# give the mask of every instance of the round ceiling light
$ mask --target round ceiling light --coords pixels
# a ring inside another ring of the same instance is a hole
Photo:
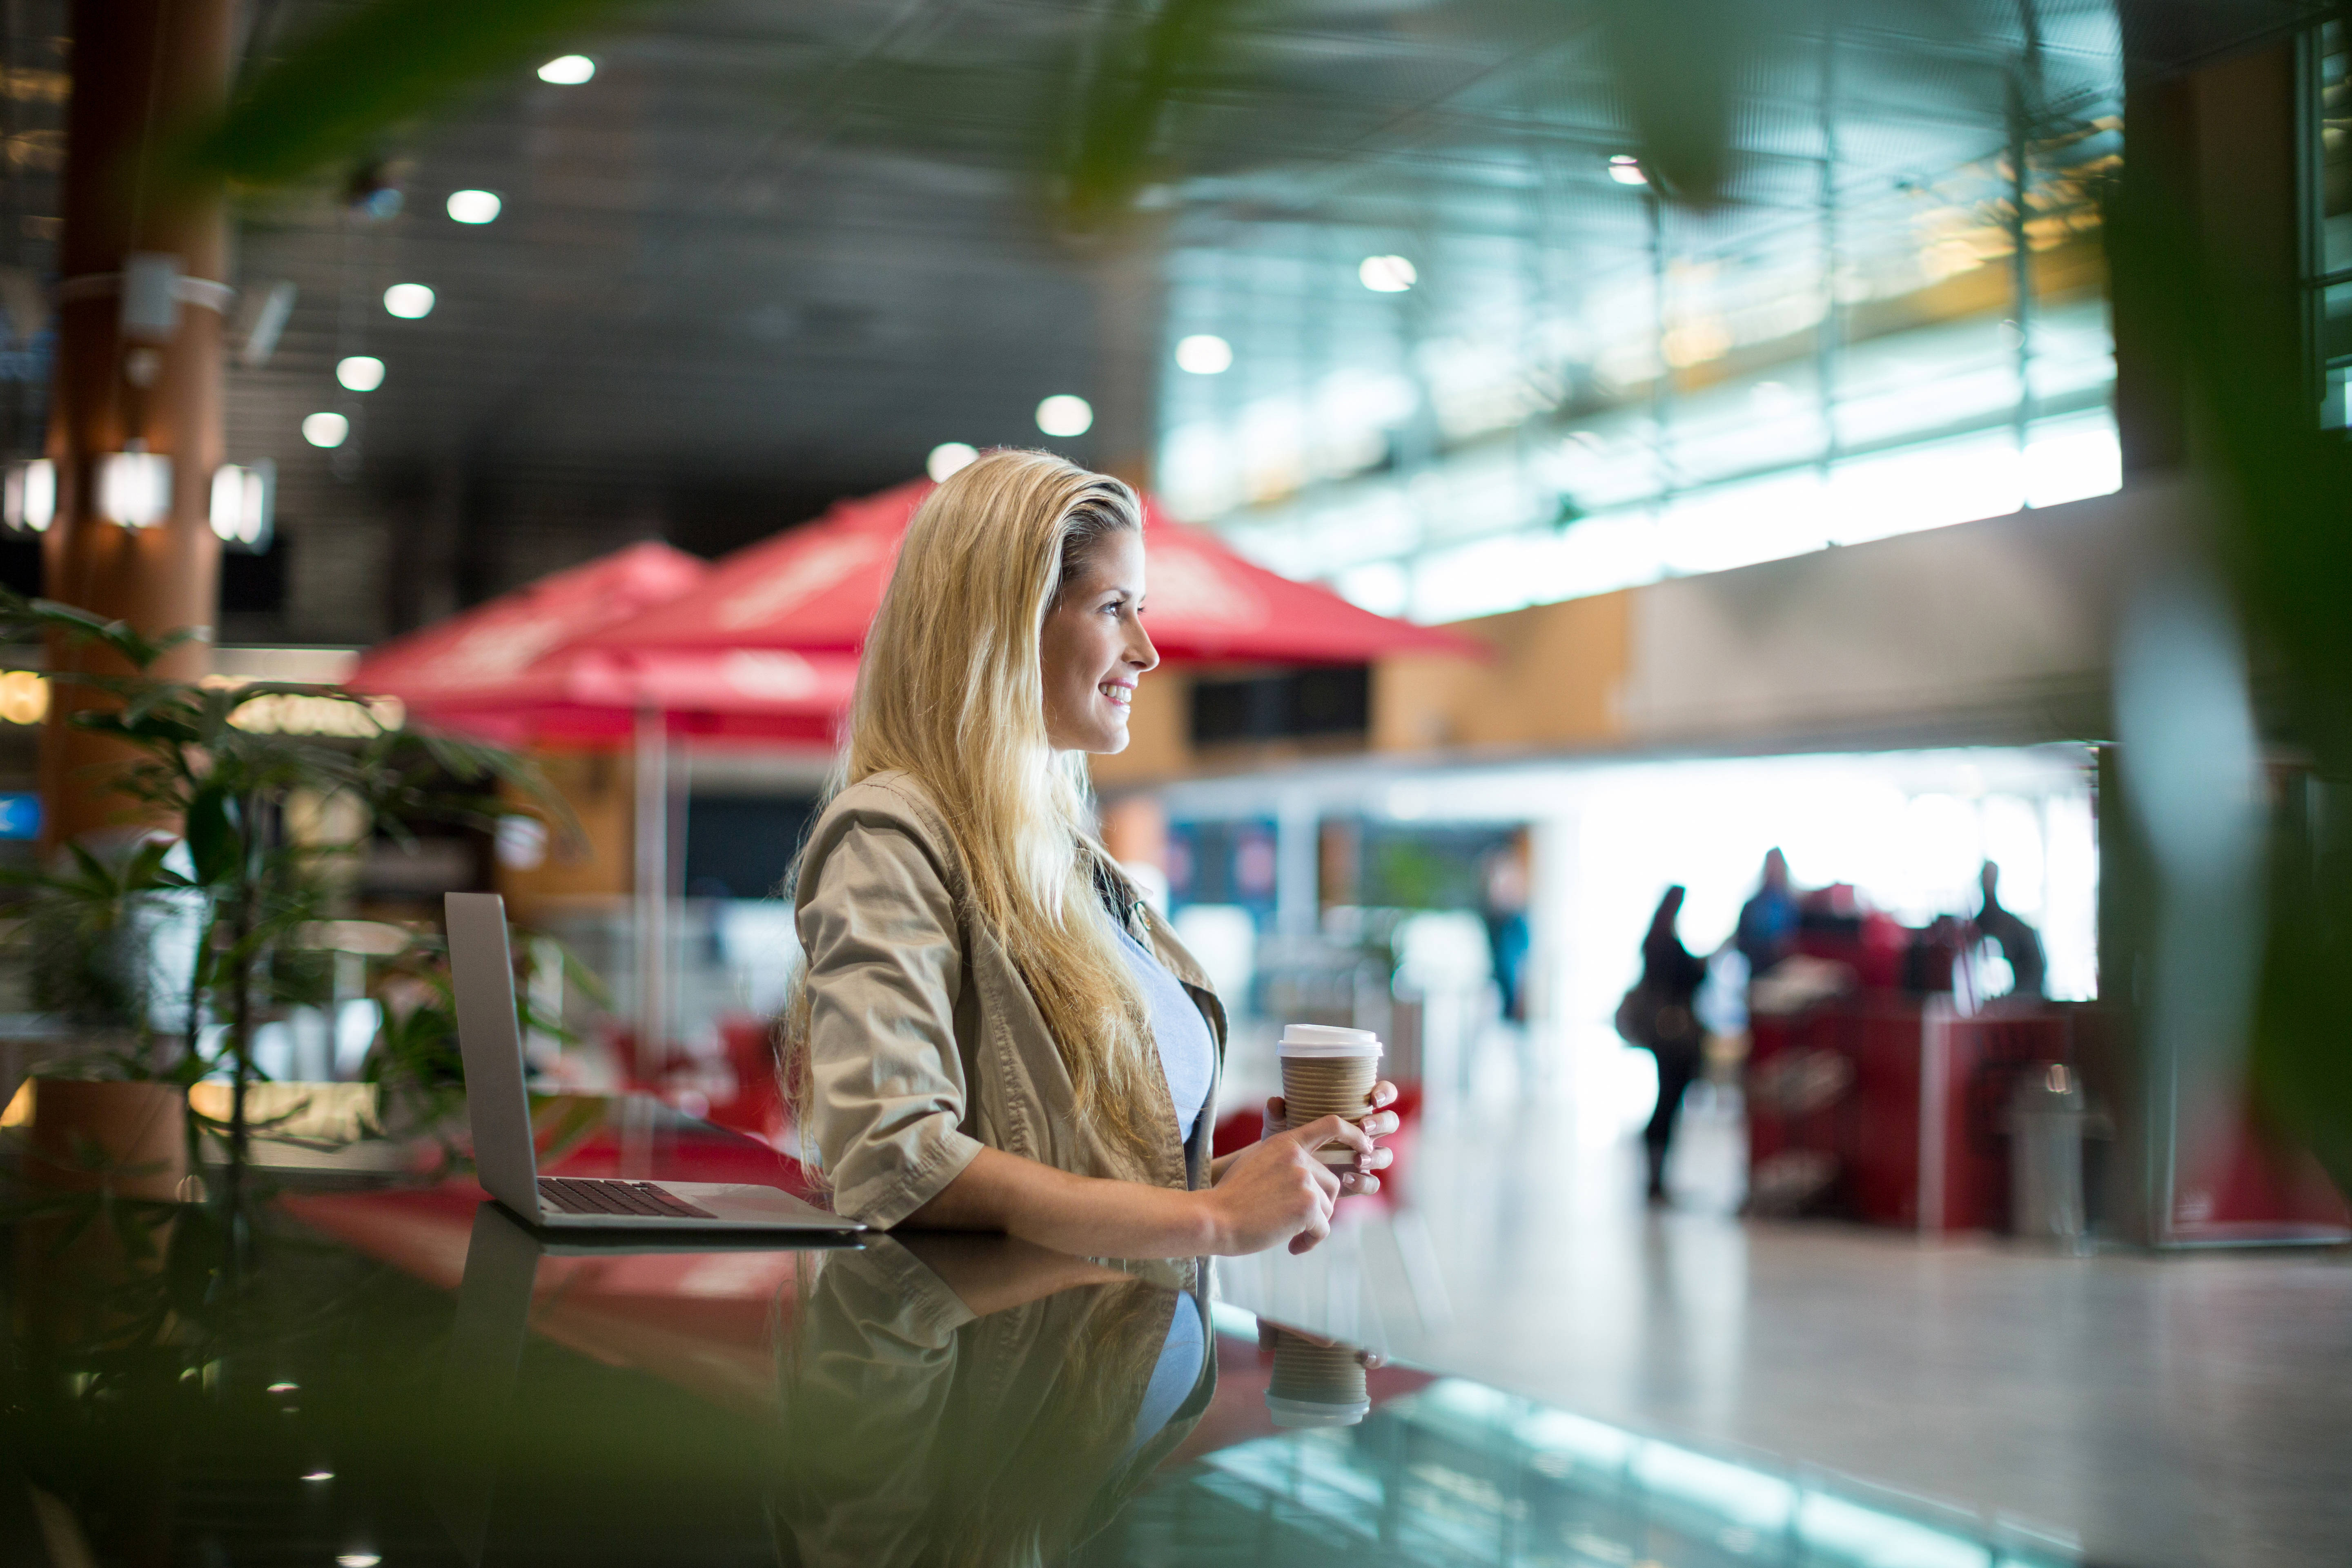
[[[1221,374],[1232,366],[1234,356],[1232,347],[1224,338],[1212,334],[1193,334],[1181,339],[1175,347],[1175,357],[1178,367],[1191,374],[1207,375]]]
[[[541,80],[556,85],[582,85],[591,80],[596,72],[596,64],[590,57],[572,53],[551,59],[538,68],[537,74]]]
[[[976,448],[967,443],[951,441],[937,445],[929,454],[926,462],[926,472],[934,482],[943,482],[953,474],[971,464],[979,456]]]
[[[501,197],[488,190],[466,189],[451,193],[446,201],[446,209],[449,217],[459,223],[477,226],[488,224],[499,216],[502,206]]]
[[[1409,290],[1417,281],[1417,269],[1410,260],[1401,256],[1383,255],[1365,258],[1358,268],[1360,279],[1365,288],[1375,292],[1394,293]]]
[[[421,319],[430,314],[436,303],[436,294],[430,287],[418,283],[403,282],[393,285],[385,290],[383,300],[385,310],[394,317],[411,320]]]
[[[374,390],[383,384],[386,368],[382,359],[366,355],[352,355],[341,360],[336,368],[337,381],[347,390],[364,393]]]
[[[301,425],[301,432],[305,439],[316,447],[331,448],[341,446],[349,435],[349,420],[341,414],[330,411],[312,413],[304,418]]]
[[[1073,395],[1056,395],[1045,398],[1037,406],[1034,418],[1038,428],[1046,436],[1059,437],[1074,437],[1085,434],[1092,426],[1094,416],[1090,404],[1083,398]]]

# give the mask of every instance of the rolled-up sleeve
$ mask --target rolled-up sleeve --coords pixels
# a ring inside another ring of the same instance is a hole
[[[968,1091],[952,1026],[963,968],[951,899],[927,855],[908,835],[891,826],[864,825],[847,827],[826,854],[798,910],[797,924],[808,967],[811,1129],[831,1180],[838,1211],[877,1226],[892,1226],[929,1202],[972,1161],[982,1144],[962,1131]]]

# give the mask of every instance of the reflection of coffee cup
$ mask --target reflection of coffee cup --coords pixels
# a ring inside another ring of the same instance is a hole
[[[1274,1364],[1265,1398],[1270,1415],[1276,1426],[1291,1427],[1360,1424],[1370,1409],[1366,1371],[1354,1346],[1329,1343],[1269,1324],[1262,1324],[1262,1341],[1270,1341],[1274,1354]]]
[[[1357,1122],[1371,1111],[1370,1097],[1377,1077],[1381,1047],[1372,1031],[1333,1026],[1294,1024],[1286,1026],[1278,1047],[1287,1128],[1297,1128],[1332,1114]],[[1317,1157],[1328,1165],[1353,1166],[1358,1159],[1355,1151],[1344,1143],[1332,1142],[1317,1151]]]

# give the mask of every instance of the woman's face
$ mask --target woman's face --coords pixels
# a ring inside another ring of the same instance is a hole
[[[1139,620],[1144,595],[1144,553],[1139,531],[1124,530],[1104,536],[1088,553],[1045,617],[1040,646],[1045,728],[1053,749],[1109,754],[1124,750],[1129,742],[1129,706],[1139,676],[1156,667],[1160,658]]]

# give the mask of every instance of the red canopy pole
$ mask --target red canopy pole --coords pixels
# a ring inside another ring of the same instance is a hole
[[[666,719],[661,710],[647,705],[636,710],[635,734],[635,894],[636,978],[636,1075],[641,1084],[651,1085],[661,1069],[667,1034],[666,988],[667,949],[667,931],[668,749]]]

